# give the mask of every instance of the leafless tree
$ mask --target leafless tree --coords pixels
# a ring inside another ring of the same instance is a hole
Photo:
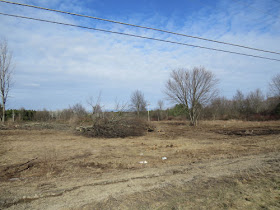
[[[11,86],[11,85],[13,70],[12,55],[8,48],[8,45],[6,41],[0,41],[0,87],[2,107],[2,122],[5,122],[5,107],[9,93]]]
[[[163,100],[158,100],[158,111],[157,109],[158,113],[158,121],[162,119],[162,112],[164,105],[164,104]]]
[[[70,110],[72,110],[75,116],[81,118],[79,117],[84,117],[88,115],[86,114],[88,114],[86,110],[82,105],[83,104],[78,103],[74,105],[69,107]]]
[[[92,116],[93,120],[97,118],[100,118],[103,111],[102,110],[103,107],[101,105],[101,95],[102,95],[101,91],[100,91],[98,96],[96,100],[93,99],[93,97],[90,97],[87,102],[89,106],[90,105],[92,109]]]
[[[146,111],[146,109],[147,103],[144,97],[144,95],[141,91],[137,90],[133,92],[131,96],[131,105],[130,105],[132,109],[132,110],[137,112],[137,113],[138,118],[140,116],[140,112],[142,111]]]
[[[270,84],[270,90],[273,95],[279,98],[280,98],[280,74],[275,75],[272,79],[272,80]]]
[[[64,120],[65,121],[69,120],[74,116],[74,112],[71,108],[70,106],[68,109],[64,109],[58,112],[58,116],[56,117],[60,120]]]
[[[231,110],[231,101],[228,100],[224,97],[218,97],[211,100],[210,106],[209,106],[207,111],[211,113],[209,114],[213,114],[212,115],[213,120],[220,119],[222,119],[227,116],[227,118],[230,114]]]
[[[119,101],[116,97],[115,102],[115,108],[114,106],[115,112],[116,112],[118,117],[124,116],[123,115],[123,113],[127,110],[128,104],[127,102],[123,102]]]
[[[252,113],[256,113],[257,114],[261,112],[263,110],[264,106],[264,102],[265,98],[260,89],[256,89],[256,90],[249,93],[246,100],[248,101],[247,103],[249,107],[246,109]]]
[[[246,113],[246,103],[244,94],[239,90],[237,90],[235,95],[233,97],[233,104],[234,110],[236,113],[238,115]]]
[[[264,110],[265,106],[265,98],[260,89],[256,89],[255,91],[251,91],[250,93],[245,96],[240,90],[237,90],[236,94],[233,97],[233,111],[235,115],[235,117],[239,118],[242,117],[248,117],[252,114],[258,114],[262,111]]]
[[[191,125],[196,126],[201,112],[202,107],[207,104],[217,95],[217,91],[216,86],[218,82],[213,73],[207,70],[203,67],[196,67],[191,70],[183,69],[174,70],[172,71],[169,79],[166,84],[165,93],[170,100],[177,103],[183,104],[188,110]]]
[[[159,110],[163,110],[164,105],[164,101],[162,100],[158,100],[158,106]]]
[[[264,102],[265,110],[271,113],[272,111],[276,109],[277,105],[279,105],[280,103],[280,97],[268,97],[265,102],[265,104]]]
[[[36,111],[34,118],[35,120],[40,121],[49,121],[47,120],[51,119],[51,113],[45,109],[41,110],[43,111]]]

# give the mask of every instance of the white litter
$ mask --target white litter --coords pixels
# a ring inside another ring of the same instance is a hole
[[[162,157],[162,160],[166,160],[168,158],[166,157]]]
[[[16,181],[21,179],[19,178],[12,178],[8,180],[12,181]]]
[[[138,163],[143,164],[147,164],[149,162],[145,161],[141,161]]]
[[[143,153],[140,153],[140,156],[143,156]]]

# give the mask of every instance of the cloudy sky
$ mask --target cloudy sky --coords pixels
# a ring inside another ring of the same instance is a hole
[[[151,107],[156,107],[157,101],[165,97],[163,93],[165,83],[172,69],[181,68],[192,68],[196,66],[203,66],[214,73],[219,80],[220,95],[231,98],[239,88],[244,94],[259,88],[265,93],[268,91],[268,84],[272,76],[280,72],[280,62],[260,59],[159,42],[89,30],[4,16],[0,15],[0,37],[8,41],[9,47],[12,51],[15,64],[14,83],[8,103],[8,108],[44,109],[53,110],[66,108],[76,103],[83,103],[86,107],[86,102],[89,97],[97,97],[100,91],[102,92],[102,104],[108,109],[113,109],[116,100],[124,102],[128,101],[132,92],[138,89],[143,92],[147,100],[151,103]],[[74,0],[12,0],[12,1],[119,21],[161,29],[264,49],[273,51],[280,52],[280,0],[218,0],[214,1],[200,0],[117,0],[86,0],[82,1]],[[280,55],[265,53],[183,37],[89,19],[8,4],[0,2],[0,12],[25,16],[109,30],[198,45],[280,59]],[[166,102],[166,107],[171,105]]]

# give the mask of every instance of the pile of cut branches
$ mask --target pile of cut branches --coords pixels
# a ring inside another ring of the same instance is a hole
[[[85,127],[81,126],[76,128],[79,134],[89,137],[111,138],[122,138],[132,136],[140,136],[144,135],[147,131],[152,129],[150,125],[145,121],[140,119],[134,118],[119,118],[107,119],[103,119],[99,118],[101,119],[95,119],[92,126]]]

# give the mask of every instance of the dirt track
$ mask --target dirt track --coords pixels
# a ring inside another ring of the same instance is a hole
[[[235,183],[246,183],[255,187],[256,183],[261,183],[259,179],[263,180],[264,185],[259,184],[260,190],[265,192],[268,187],[272,200],[268,198],[267,202],[259,201],[252,195],[236,195],[237,186],[232,188],[238,202],[229,202],[228,207],[234,208],[240,205],[249,205],[247,199],[256,199],[252,207],[264,206],[277,209],[280,205],[279,173],[280,165],[280,135],[276,133],[280,130],[278,122],[274,123],[242,123],[228,122],[206,123],[195,129],[179,123],[170,123],[165,122],[156,124],[157,128],[156,132],[150,133],[143,137],[120,139],[90,139],[74,135],[66,131],[44,130],[12,130],[0,131],[1,143],[1,169],[0,207],[12,209],[69,209],[118,208],[122,209],[141,208],[182,208],[190,209],[202,208],[201,200],[212,197],[204,193],[209,189],[203,183],[210,183],[212,195],[221,190],[225,184],[225,179]],[[217,204],[211,207],[221,208],[219,199],[224,199],[223,194],[231,193],[224,189],[222,194],[212,200],[218,199]],[[265,130],[271,129],[275,132],[257,135],[260,129]],[[227,131],[243,130],[246,135],[232,134]],[[167,156],[167,160],[162,160],[163,156]],[[201,196],[193,197],[197,192]],[[138,163],[145,160],[147,164]],[[176,196],[175,204],[171,204]],[[276,188],[270,187],[275,184]]]

